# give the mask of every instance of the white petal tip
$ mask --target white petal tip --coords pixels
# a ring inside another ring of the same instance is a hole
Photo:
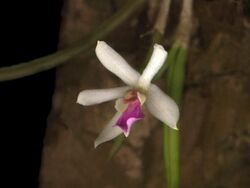
[[[162,45],[155,43],[154,46],[154,48],[159,48],[165,51],[164,47]]]
[[[162,45],[156,43],[155,45],[154,43],[154,48],[159,55],[161,53],[166,59],[166,57],[168,53]]]
[[[165,126],[166,124],[168,127],[177,131],[179,131],[179,130],[176,123],[174,124],[168,123],[170,122],[166,123],[168,122],[163,122]]]
[[[179,128],[178,130],[177,126],[171,128],[174,128],[172,129],[179,131]]]
[[[82,96],[82,91],[81,93],[78,94],[80,95],[78,95],[76,103],[86,106],[84,105],[88,105],[87,104],[85,100],[85,96],[83,94]]]
[[[99,143],[95,141],[94,144],[94,148],[96,149],[99,145]]]
[[[164,123],[172,129],[179,131],[177,130],[179,130],[177,126],[178,118],[176,122],[175,120],[176,123],[174,123],[168,122],[167,124],[166,120]]]
[[[176,122],[175,120],[175,123],[171,123],[171,122],[166,123],[166,126],[167,124],[170,128],[178,131],[179,129],[177,126],[178,120],[178,118]]]
[[[107,43],[103,41],[97,41],[96,50],[97,53],[98,51],[103,49],[104,47],[104,50],[107,46]]]
[[[97,55],[104,46],[105,48],[106,43],[103,41],[97,41],[97,44],[95,49],[96,53]]]
[[[98,103],[97,101],[96,103],[97,99],[95,96],[95,93],[91,92],[88,91],[90,90],[83,90],[85,91],[81,91],[78,95],[76,103],[80,104],[84,106],[87,106],[92,105]]]
[[[98,39],[97,44],[98,45],[107,44],[103,41],[99,41]]]

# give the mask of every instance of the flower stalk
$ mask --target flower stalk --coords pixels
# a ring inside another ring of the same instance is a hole
[[[167,83],[166,90],[170,96],[174,99],[180,109],[181,105],[183,96],[183,90],[185,71],[185,63],[187,59],[188,51],[188,47],[190,39],[192,28],[192,0],[184,0],[183,3],[179,25],[177,29],[176,39],[174,44],[170,52],[167,65],[170,65],[168,70],[167,79]],[[165,167],[167,182],[167,188],[180,188],[180,133],[174,130],[169,129],[166,127],[164,127],[164,146],[163,144],[164,156]],[[178,124],[178,128],[180,128],[180,124]]]
[[[180,132],[175,130],[167,129],[169,128],[164,127],[164,140],[163,149],[166,175],[168,188],[178,188],[180,183]],[[171,51],[174,58],[168,60],[168,63],[171,64],[168,71],[166,92],[175,100],[180,109],[183,93],[183,88],[185,69],[185,64],[187,56],[187,49],[181,48],[177,48]],[[180,124],[178,124],[178,128],[180,129]]]

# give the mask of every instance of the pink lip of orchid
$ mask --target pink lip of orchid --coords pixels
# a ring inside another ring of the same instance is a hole
[[[119,111],[123,113],[121,115],[114,126],[120,127],[122,130],[125,136],[128,137],[132,125],[137,121],[144,118],[144,115],[142,111],[142,103],[139,98],[139,93],[138,93],[134,91],[131,91],[127,94],[130,96],[122,98],[122,101],[118,100],[117,102],[116,108],[118,112]],[[120,105],[120,107],[121,110],[120,111],[118,105]],[[120,101],[120,104],[117,104],[119,103]],[[121,107],[121,106],[125,106],[123,107]]]
[[[102,143],[111,140],[122,133],[127,137],[133,124],[137,121],[143,119],[144,115],[142,109],[144,102],[151,113],[154,116],[165,124],[174,129],[177,129],[176,125],[179,118],[179,111],[178,107],[174,101],[155,85],[150,83],[154,76],[159,70],[163,64],[167,56],[167,53],[161,45],[155,44],[153,52],[148,64],[141,75],[128,64],[119,54],[103,41],[98,41],[96,48],[96,55],[105,68],[106,68],[117,76],[128,85],[127,86],[115,88],[94,90],[85,90],[79,93],[77,100],[77,103],[86,106],[97,104],[116,99],[116,103],[115,108],[117,112],[100,134],[93,145],[96,147]]]

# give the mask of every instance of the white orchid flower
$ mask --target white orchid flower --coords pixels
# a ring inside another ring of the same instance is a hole
[[[94,146],[96,147],[102,143],[112,139],[123,133],[127,137],[133,124],[137,121],[143,119],[144,115],[142,109],[144,102],[151,113],[154,116],[165,124],[174,129],[177,129],[176,125],[179,118],[179,111],[178,107],[174,101],[160,89],[155,85],[150,83],[154,76],[159,70],[164,63],[167,56],[167,53],[161,45],[155,44],[153,52],[148,64],[141,75],[128,64],[119,54],[103,41],[98,41],[95,52],[98,58],[105,68],[106,68],[120,78],[128,86],[107,89],[89,90],[85,90],[79,93],[77,103],[86,106],[92,105],[116,99],[115,108],[117,112],[104,129],[95,141]]]

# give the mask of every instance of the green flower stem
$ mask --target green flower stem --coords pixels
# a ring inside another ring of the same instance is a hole
[[[72,46],[47,56],[46,56],[13,66],[0,68],[0,81],[5,81],[20,78],[38,73],[44,71],[51,69],[60,65],[79,54],[84,52],[88,50],[95,45],[96,41],[99,40],[107,35],[123,22],[125,20],[138,8],[146,1],[144,0],[130,0],[124,7],[124,8],[119,11],[115,14],[109,19],[103,23],[86,37],[86,39]]]
[[[183,93],[183,87],[185,71],[185,64],[187,57],[187,51],[192,31],[193,22],[192,21],[192,6],[193,0],[184,0],[182,3],[182,9],[180,18],[180,22],[176,34],[176,38],[175,43],[172,48],[174,49],[169,52],[173,51],[173,55],[170,54],[170,56],[168,65],[170,65],[169,70],[167,77],[167,85],[166,89],[168,94],[175,100],[181,110],[182,97]],[[163,144],[165,168],[168,188],[180,188],[180,135],[179,131],[174,130],[165,125],[164,130],[164,144]],[[178,124],[179,129],[180,124]]]
[[[164,146],[163,144],[165,166],[168,188],[179,188],[180,180],[180,153],[179,155],[180,149],[180,141],[179,131],[174,130],[165,125],[164,128]],[[168,58],[167,64],[171,65],[169,68],[167,78],[167,85],[166,89],[170,97],[172,97],[181,109],[182,96],[183,94],[183,87],[185,71],[185,64],[187,57],[187,48],[178,47],[174,46],[170,52],[171,58]],[[179,129],[180,124],[178,124]]]

